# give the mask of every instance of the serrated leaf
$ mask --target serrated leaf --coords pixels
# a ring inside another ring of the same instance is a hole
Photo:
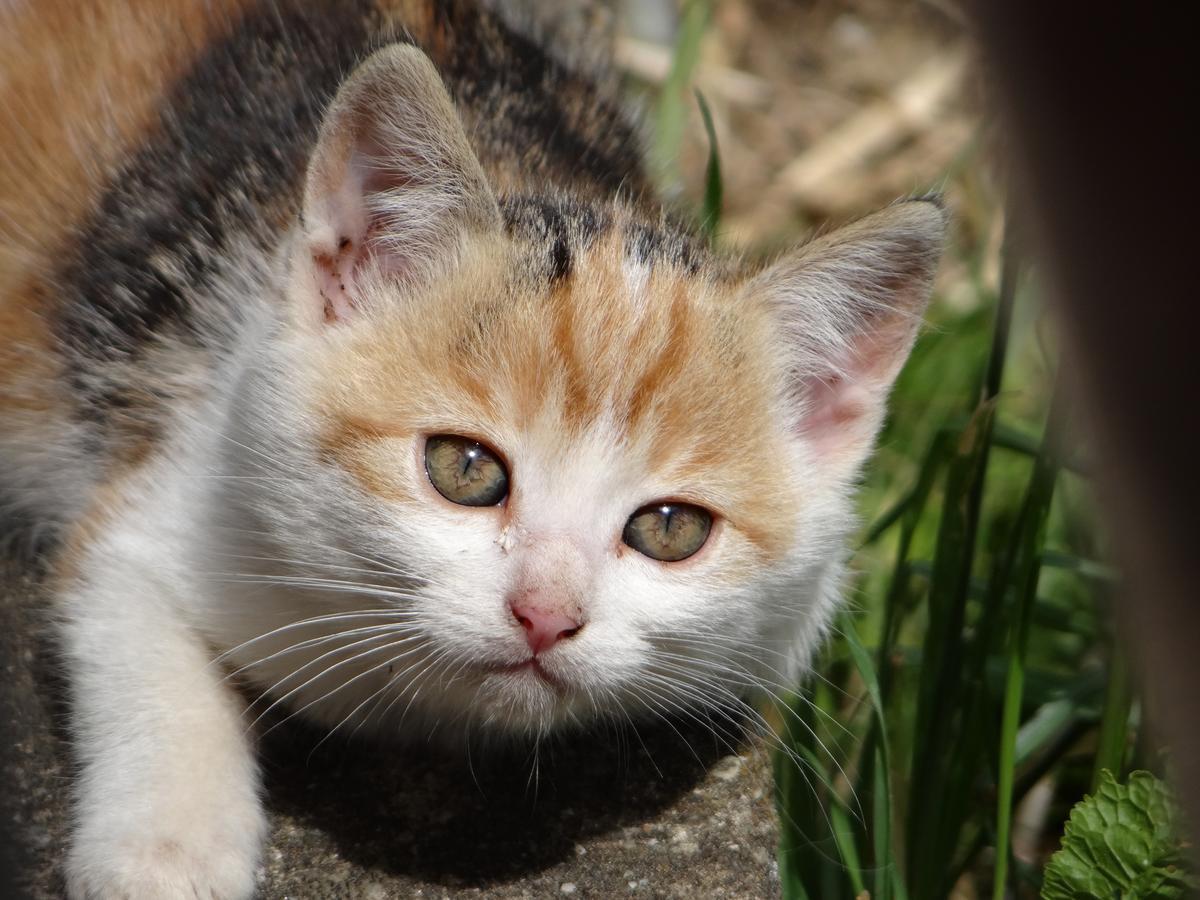
[[[1148,772],[1134,772],[1126,784],[1118,784],[1109,771],[1103,772],[1097,790],[1075,806],[1066,825],[1062,847],[1051,859],[1045,871],[1041,900],[1065,900],[1125,898],[1183,898],[1188,890],[1200,887],[1200,882],[1189,870],[1179,833],[1179,811],[1165,784]]]

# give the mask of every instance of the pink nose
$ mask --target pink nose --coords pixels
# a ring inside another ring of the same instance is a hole
[[[548,649],[560,640],[572,637],[582,628],[582,623],[560,612],[543,610],[536,607],[524,605],[512,605],[512,611],[514,616],[524,629],[527,643],[535,655]]]

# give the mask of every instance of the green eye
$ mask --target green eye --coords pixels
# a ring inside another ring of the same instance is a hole
[[[425,467],[431,483],[443,497],[457,504],[480,507],[498,505],[508,493],[508,474],[497,454],[481,443],[468,438],[451,435],[439,435],[428,438],[425,450]]]
[[[702,508],[691,504],[672,502],[660,502],[642,507],[629,518],[623,533],[623,539],[626,544],[653,559],[670,562],[679,561],[691,556],[703,546],[711,530],[712,515]]]

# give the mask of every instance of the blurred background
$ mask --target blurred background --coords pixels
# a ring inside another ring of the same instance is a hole
[[[1171,754],[1154,736],[1114,628],[1111,601],[1121,583],[1095,512],[1093,452],[1060,374],[1060,341],[1043,301],[1045,278],[1030,263],[1027,242],[1015,224],[1005,142],[964,7],[948,0],[722,0],[681,3],[628,1],[588,13],[612,18],[619,67],[645,110],[653,155],[664,190],[724,247],[760,257],[911,193],[943,192],[955,221],[926,327],[895,391],[880,448],[864,480],[849,606],[815,676],[800,694],[780,683],[776,775],[781,828],[780,872],[787,897],[978,897],[1183,896],[1197,887],[1169,788]]]

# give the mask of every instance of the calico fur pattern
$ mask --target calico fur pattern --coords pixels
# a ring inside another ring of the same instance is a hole
[[[910,348],[938,261],[945,216],[936,198],[912,199],[814,240],[765,268],[718,255],[662,210],[646,177],[636,130],[609,74],[487,4],[423,0],[209,2],[118,0],[97,8],[50,0],[0,11],[0,45],[14,73],[1,84],[6,167],[0,175],[0,508],[10,521],[49,538],[78,773],[68,884],[73,898],[249,897],[265,828],[252,735],[265,715],[302,714],[335,731],[464,740],[481,733],[531,738],[598,718],[654,715],[701,706],[723,715],[747,714],[747,694],[780,689],[803,672],[838,601],[853,484],[882,420],[886,395]],[[425,438],[443,433],[481,440],[505,461],[512,489],[500,507],[456,507],[433,490],[421,461]],[[713,513],[713,532],[694,558],[662,564],[622,543],[622,526],[637,509],[656,501],[696,503]],[[531,656],[516,610],[532,605],[580,624],[568,637]],[[68,50],[95,39],[110,41],[88,74]]]

